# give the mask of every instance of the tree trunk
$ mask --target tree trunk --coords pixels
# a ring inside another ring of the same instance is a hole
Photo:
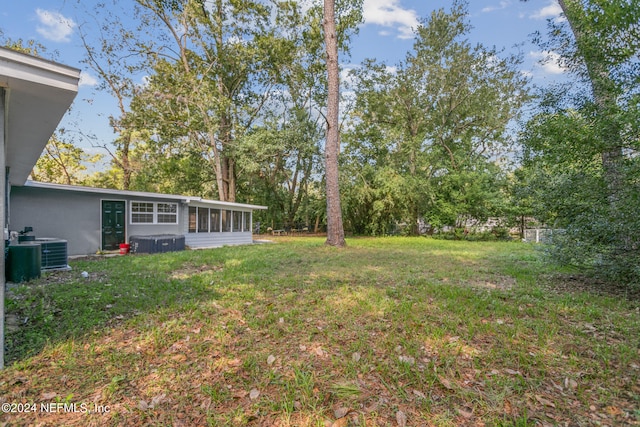
[[[602,145],[601,160],[608,204],[609,220],[614,224],[624,224],[626,220],[621,206],[625,184],[624,169],[624,157],[622,139],[622,130],[619,122],[616,117],[617,106],[614,83],[607,65],[598,58],[593,56],[590,42],[582,31],[581,26],[574,14],[583,6],[576,0],[559,0],[559,4],[569,24],[575,39],[578,51],[584,61],[591,86],[592,97],[601,120],[597,135]],[[613,255],[623,254],[632,249],[633,244],[630,235],[626,233],[624,227],[613,227],[612,234],[614,238]]]
[[[609,117],[607,125],[601,128],[599,133],[603,146],[601,157],[608,193],[607,195],[611,208],[615,212],[624,182],[622,171],[623,161],[623,152],[621,140],[621,129],[611,114],[615,109],[616,101],[611,89],[613,86],[609,72],[605,64],[601,63],[597,58],[590,57],[588,43],[574,15],[574,11],[582,7],[576,0],[559,0],[559,4],[568,22],[575,39],[578,50],[585,64],[590,82],[593,99],[598,108],[601,117]]]
[[[342,217],[339,187],[339,173],[338,166],[339,144],[339,77],[338,54],[335,14],[335,0],[324,0],[324,17],[323,22],[327,69],[328,83],[327,116],[327,128],[325,154],[327,211],[327,245],[342,247],[346,246]]]

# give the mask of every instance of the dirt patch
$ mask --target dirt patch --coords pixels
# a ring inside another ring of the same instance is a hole
[[[552,275],[546,275],[541,277],[541,284],[549,289],[559,293],[585,292],[603,296],[608,296],[626,299],[640,304],[640,286],[625,285],[618,283],[607,282],[600,279],[578,274],[554,274]]]
[[[195,275],[211,272],[218,272],[223,270],[223,267],[218,265],[202,265],[198,266],[193,264],[187,263],[180,269],[173,272],[170,277],[173,279],[182,280],[187,279]]]
[[[477,280],[471,280],[468,284],[473,287],[481,288],[486,289],[507,290],[511,289],[515,286],[516,282],[515,278],[508,276],[499,275],[488,278],[481,278]]]

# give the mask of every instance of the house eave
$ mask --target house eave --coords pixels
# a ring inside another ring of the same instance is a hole
[[[196,203],[212,206],[217,206],[241,209],[262,210],[269,209],[265,206],[231,202],[227,202],[205,199],[199,197],[158,193],[133,191],[127,190],[109,189],[72,185],[49,183],[27,180],[23,185],[29,187],[55,190],[59,190],[90,193],[95,194],[102,194],[114,197],[123,196],[154,199],[163,199],[182,202],[189,204]]]
[[[10,168],[10,181],[15,184],[21,184],[25,182],[51,136],[77,94],[81,70],[5,48],[0,47],[0,85],[5,91],[5,114],[4,118],[5,128],[6,165]]]

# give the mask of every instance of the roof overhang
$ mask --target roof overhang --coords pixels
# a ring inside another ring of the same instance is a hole
[[[9,49],[0,47],[0,87],[5,88],[5,128],[6,164],[10,169],[10,181],[15,185],[23,185],[27,179],[48,141],[77,94],[80,70],[40,58],[35,57]]]
[[[230,208],[260,210],[267,210],[267,206],[256,205],[232,202],[227,202],[205,199],[200,197],[136,191],[100,188],[72,185],[48,183],[29,180],[24,183],[24,187],[29,187],[52,190],[57,190],[98,194],[113,196],[121,196],[154,199],[163,199],[181,202],[189,204],[194,203],[214,206],[222,208],[226,207]]]

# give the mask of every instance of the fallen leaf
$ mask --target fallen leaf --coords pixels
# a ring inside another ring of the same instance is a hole
[[[554,408],[555,408],[555,404],[549,400],[539,395],[535,395],[535,398],[540,404]]]
[[[248,393],[244,390],[238,390],[233,393],[233,397],[236,398],[241,399],[245,397]]]
[[[154,408],[155,407],[163,401],[165,400],[166,394],[161,394],[153,397],[150,404],[148,405],[150,408]]]
[[[143,411],[146,411],[149,407],[146,401],[142,400],[140,400],[138,404],[138,408]]]
[[[229,360],[227,363],[229,366],[236,367],[240,366],[242,363],[240,359],[236,358],[235,359]]]
[[[330,424],[330,427],[343,427],[347,426],[348,420],[347,418],[339,418]]]
[[[183,362],[187,360],[187,357],[183,354],[177,354],[173,356],[172,355],[171,359],[178,362]]]
[[[447,379],[441,376],[437,376],[439,381],[446,389],[451,390],[453,389],[453,387],[450,381]]]
[[[608,406],[606,409],[606,410],[608,414],[614,416],[618,415],[622,415],[623,412],[618,408],[614,406]]]
[[[425,399],[426,399],[426,395],[422,392],[418,390],[414,389],[413,392],[413,394],[420,398]]]
[[[407,417],[405,413],[403,411],[399,410],[396,413],[396,420],[398,424],[399,427],[405,427],[407,422]]]
[[[410,356],[404,356],[402,355],[398,358],[400,362],[406,363],[410,365],[414,365],[415,363],[415,358],[414,358]]]
[[[458,407],[457,411],[460,415],[467,419],[469,419],[473,417],[473,413],[459,408]]]
[[[576,381],[572,379],[566,377],[564,382],[565,388],[573,389],[574,390],[576,389],[578,385]]]
[[[509,415],[511,415],[513,411],[513,409],[511,403],[507,400],[505,400],[504,403],[503,408],[505,413]]]
[[[507,368],[503,370],[505,371],[504,372],[510,375],[520,375],[522,374],[518,371]]]
[[[352,355],[352,360],[355,362],[359,362],[361,358],[361,357],[360,353],[356,352],[355,351]]]
[[[370,413],[378,410],[379,407],[381,403],[379,402],[381,401],[374,401],[369,405],[364,408],[365,413]]]
[[[249,396],[251,400],[253,400],[257,399],[259,397],[260,393],[260,391],[255,388],[254,388],[250,391]]]
[[[276,359],[275,356],[271,355],[269,355],[267,359],[267,364],[270,366],[274,363]]]
[[[350,411],[350,409],[345,407],[340,407],[334,411],[334,415],[336,419],[339,419],[345,417]]]
[[[51,392],[47,393],[43,393],[41,396],[42,399],[45,400],[50,400],[56,397],[57,395],[57,393],[55,392]]]

